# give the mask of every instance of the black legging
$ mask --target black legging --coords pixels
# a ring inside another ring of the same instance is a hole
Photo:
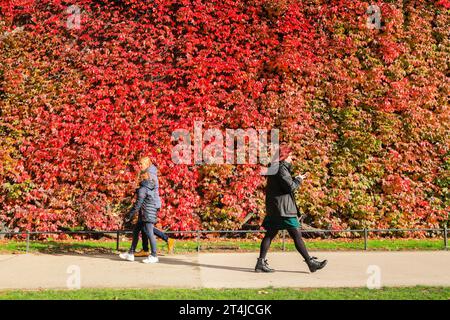
[[[291,228],[287,230],[289,234],[294,241],[295,246],[297,250],[302,256],[307,262],[310,258],[308,253],[304,242],[302,238],[301,233],[297,228]],[[260,249],[260,258],[265,259],[268,251],[270,247],[272,241],[278,233],[278,229],[268,229],[262,241]]]

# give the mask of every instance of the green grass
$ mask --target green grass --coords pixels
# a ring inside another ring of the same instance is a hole
[[[147,289],[92,289],[70,290],[43,290],[35,291],[13,290],[0,292],[0,300],[37,300],[41,299],[48,300],[78,300],[82,299],[91,300],[99,299],[106,300],[125,300],[129,299],[138,300],[251,300],[333,300],[445,300],[450,299],[450,287],[417,287],[382,288],[377,290],[370,290],[366,288],[328,288],[306,289],[279,288],[251,289]]]
[[[116,242],[111,240],[74,240],[70,241],[54,240],[48,240],[46,241],[30,241],[29,251],[37,253],[78,253],[82,254],[91,253],[116,253]],[[386,250],[390,251],[401,250],[442,250],[444,245],[442,239],[374,239],[368,241],[368,246],[369,250]],[[253,252],[259,250],[260,241],[245,239],[231,240],[209,239],[211,240],[201,239],[201,252],[219,252],[223,251],[240,252]],[[364,250],[364,241],[360,239],[349,240],[345,239],[325,240],[311,239],[306,239],[307,249],[314,250]],[[26,251],[26,243],[22,241],[12,241],[2,240],[0,243],[0,253],[18,253]],[[177,240],[175,246],[175,253],[179,254],[197,252],[197,242],[192,240]],[[275,240],[272,245],[271,250],[276,251],[282,251],[282,244],[281,240]],[[129,248],[131,242],[127,239],[123,239],[120,243],[120,250],[125,250]],[[291,240],[286,240],[285,251],[294,251],[295,248]],[[159,241],[158,244],[160,252],[165,252],[167,248],[165,242]]]

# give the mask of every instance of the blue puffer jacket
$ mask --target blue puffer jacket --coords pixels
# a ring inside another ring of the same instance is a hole
[[[150,177],[152,177],[155,183],[155,198],[156,206],[159,210],[161,207],[161,202],[159,194],[159,184],[157,167],[156,166],[152,164],[147,170],[148,174],[149,172]]]
[[[145,180],[140,183],[140,187],[136,191],[137,199],[133,207],[130,211],[128,216],[131,221],[137,212],[139,215],[139,219],[144,222],[157,223],[157,211],[155,191],[155,182],[151,179],[149,180]]]

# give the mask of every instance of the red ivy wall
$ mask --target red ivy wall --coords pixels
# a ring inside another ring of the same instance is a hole
[[[205,228],[238,228],[247,215],[253,213],[252,223],[258,223],[264,214],[263,180],[257,166],[232,165],[218,166],[174,165],[171,161],[171,132],[178,128],[192,129],[194,120],[203,120],[205,128],[280,128],[283,139],[292,143],[299,160],[295,169],[312,173],[298,194],[298,203],[312,224],[320,228],[403,227],[436,227],[447,222],[450,209],[450,125],[448,100],[449,0],[377,1],[381,11],[381,30],[370,29],[366,26],[368,1],[354,0],[210,0],[96,1],[0,0],[0,221],[19,229],[56,230],[62,227],[82,227],[92,229],[111,229],[117,227],[132,200],[137,159],[142,152],[152,153],[159,166],[163,203],[161,225],[174,230]],[[80,29],[68,29],[66,8],[74,3],[82,9]]]

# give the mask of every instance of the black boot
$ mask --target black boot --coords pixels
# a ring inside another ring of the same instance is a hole
[[[257,263],[255,267],[255,272],[260,272],[271,273],[275,271],[269,267],[266,259],[257,258]]]
[[[275,272],[275,270],[269,267],[268,262],[267,258],[266,260],[265,258],[264,261],[263,261],[267,269],[271,271],[269,272]]]
[[[307,264],[311,273],[315,272],[325,267],[327,263],[327,260],[321,261],[317,261],[317,257],[311,257],[309,261],[305,261]]]

